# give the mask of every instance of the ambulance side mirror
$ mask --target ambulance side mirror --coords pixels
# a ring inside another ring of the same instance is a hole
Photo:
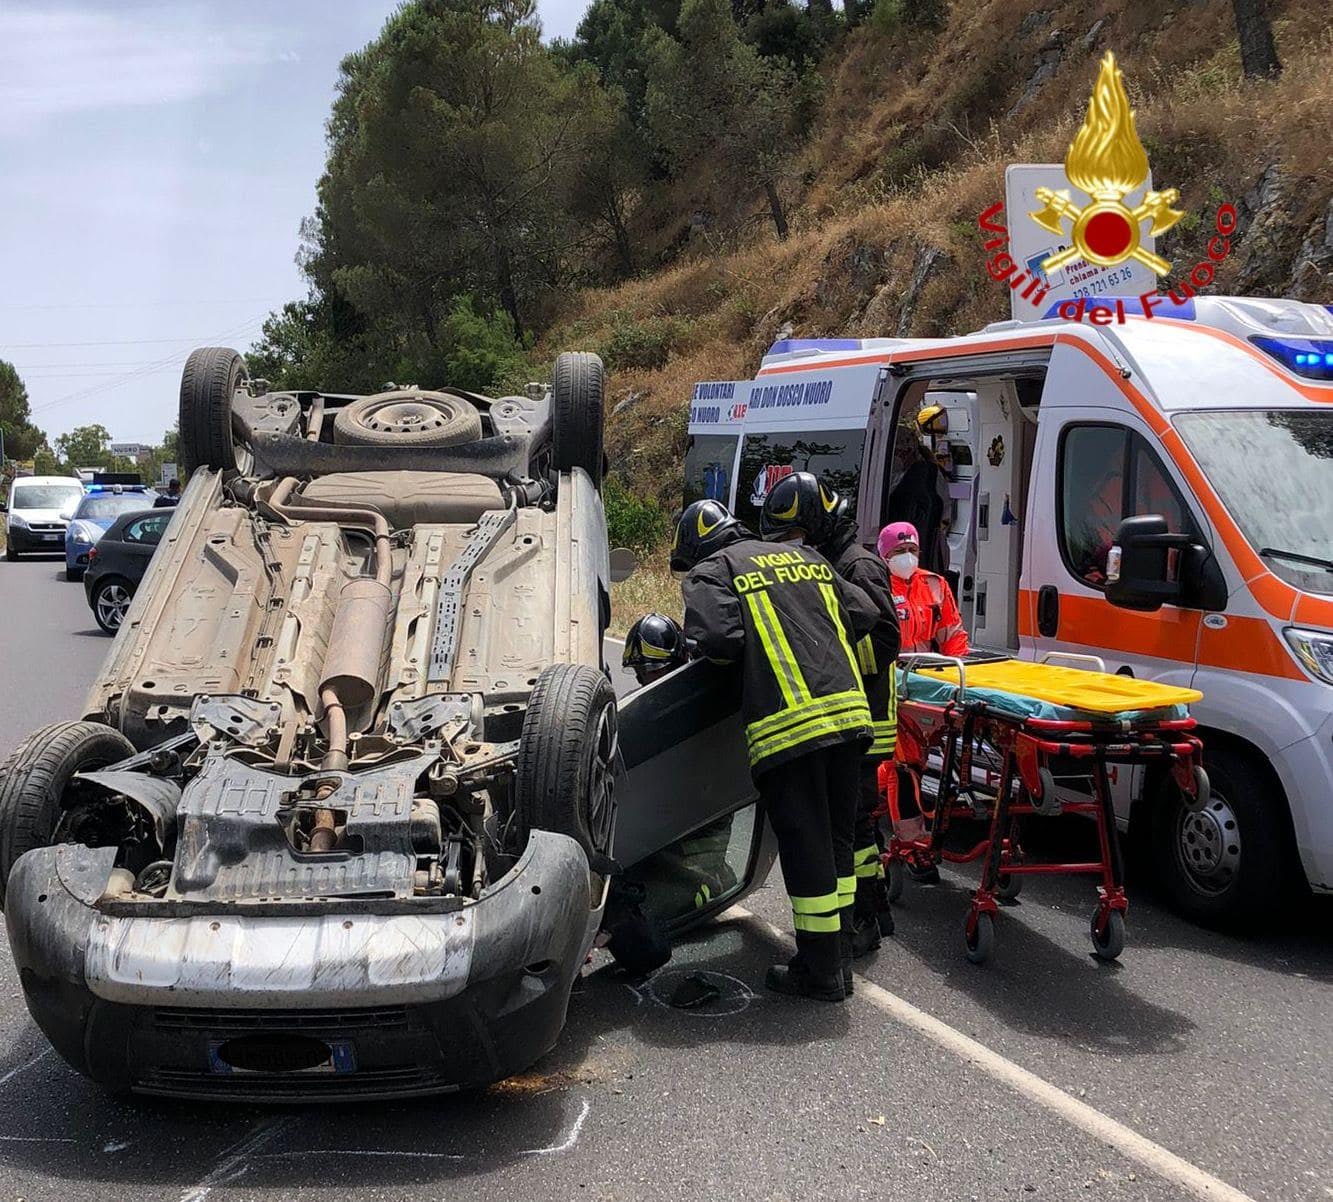
[[[632,576],[638,567],[637,559],[631,550],[625,548],[611,549],[609,562],[611,583],[620,583]]]
[[[1182,533],[1169,533],[1166,518],[1156,514],[1131,516],[1122,521],[1108,555],[1106,574],[1106,594],[1108,601],[1121,608],[1149,612],[1156,611],[1164,604],[1181,602],[1183,592],[1180,572],[1181,558],[1195,545],[1192,536]]]

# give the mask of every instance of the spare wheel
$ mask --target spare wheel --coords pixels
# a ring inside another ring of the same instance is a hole
[[[396,390],[360,398],[337,412],[334,422],[335,441],[341,445],[358,446],[389,446],[444,447],[475,441],[482,436],[480,414],[470,402],[461,397],[439,392],[415,390]]]

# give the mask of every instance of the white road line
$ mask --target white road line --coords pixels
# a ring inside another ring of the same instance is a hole
[[[518,1154],[525,1155],[537,1155],[542,1156],[556,1154],[570,1150],[577,1142],[583,1126],[590,1112],[590,1103],[586,1098],[582,1100],[581,1110],[568,1135],[561,1143],[537,1149],[524,1150]]]
[[[53,1047],[48,1047],[28,1061],[0,1076],[0,1087],[6,1084],[13,1078],[31,1068],[45,1058],[53,1053]]]
[[[297,1120],[295,1116],[289,1116],[262,1124],[222,1152],[213,1169],[197,1184],[186,1189],[180,1196],[180,1202],[204,1202],[213,1188],[243,1174],[248,1167],[247,1161],[265,1145],[295,1124]]]
[[[467,1159],[466,1155],[408,1150],[387,1150],[344,1148],[331,1148],[329,1149],[302,1149],[261,1154],[260,1159],[285,1159],[317,1156],[323,1158],[336,1156],[398,1158],[460,1161]]]
[[[1204,1202],[1255,1202],[1251,1197],[1071,1095],[866,978],[858,973],[856,994],[901,1023],[917,1031],[962,1060],[973,1065],[1163,1178]],[[787,936],[773,924],[740,905],[729,910],[768,938],[787,943]]]

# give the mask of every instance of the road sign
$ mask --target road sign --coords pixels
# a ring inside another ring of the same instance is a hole
[[[1070,245],[1067,238],[1062,239],[1036,223],[1029,214],[1044,207],[1035,195],[1038,187],[1067,192],[1072,202],[1080,208],[1091,203],[1092,198],[1069,182],[1062,164],[1017,164],[1008,166],[1005,177],[1005,210],[1009,236],[1009,252],[1016,266],[1045,281],[1050,293],[1040,310],[1011,291],[1011,316],[1018,321],[1038,321],[1062,300],[1084,297],[1115,296],[1137,296],[1157,289],[1157,277],[1151,269],[1133,259],[1113,267],[1099,267],[1079,257],[1048,274],[1041,269],[1042,260]],[[1142,186],[1124,197],[1124,204],[1132,210],[1152,188],[1151,173]],[[1144,230],[1140,243],[1145,250],[1155,251],[1155,240]]]

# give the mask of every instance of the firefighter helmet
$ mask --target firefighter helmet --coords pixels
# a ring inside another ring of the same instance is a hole
[[[744,536],[744,528],[723,504],[714,500],[707,499],[694,502],[686,507],[679,519],[670,552],[670,569],[674,572],[688,572],[701,560]]]
[[[671,617],[656,611],[639,618],[630,629],[625,639],[622,666],[633,670],[637,676],[674,668],[688,662],[683,631]]]
[[[808,542],[818,544],[827,537],[839,508],[840,500],[838,494],[823,484],[811,472],[795,472],[780,480],[767,495],[761,512],[760,527],[764,538],[774,538],[794,530],[803,531]]]

